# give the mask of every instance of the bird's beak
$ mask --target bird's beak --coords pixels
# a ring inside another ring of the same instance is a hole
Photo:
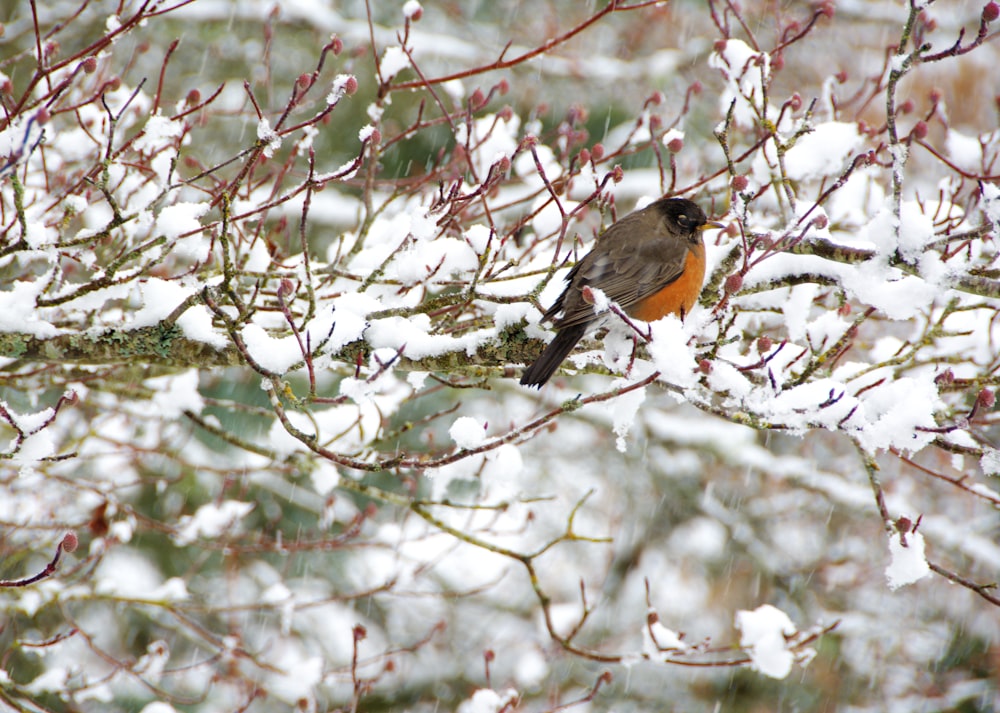
[[[710,221],[699,227],[699,231],[703,231],[711,229],[723,229],[727,227],[725,224],[718,222]]]

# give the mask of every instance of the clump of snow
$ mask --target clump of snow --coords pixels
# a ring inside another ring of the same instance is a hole
[[[770,56],[766,53],[757,51],[741,40],[729,39],[718,49],[711,54],[708,61],[710,67],[720,70],[726,81],[726,87],[719,97],[720,113],[724,116],[735,99],[734,120],[738,126],[753,126],[764,99],[763,85],[769,81],[770,71]]]
[[[787,637],[796,634],[796,628],[786,613],[773,606],[765,604],[752,611],[741,610],[736,614],[735,625],[741,632],[740,646],[749,654],[754,668],[765,675],[777,679],[784,679],[790,673],[795,654],[789,649]]]
[[[558,234],[563,228],[564,214],[572,211],[577,205],[575,201],[562,199],[561,208],[546,195],[539,195],[532,205],[532,213],[531,226],[536,235],[543,237]],[[520,174],[528,184],[544,184],[529,154],[521,153],[515,163],[515,167],[518,172],[530,170],[530,174]],[[540,159],[552,159],[552,152],[536,149],[539,153]],[[549,177],[560,174],[560,170],[557,165],[553,170],[546,170],[545,175]],[[571,230],[576,220],[571,220],[567,227],[567,231]],[[523,159],[527,155],[527,160]]]
[[[901,208],[901,219],[898,225],[890,208],[886,205],[858,231],[857,241],[868,241],[876,247],[878,255],[842,273],[840,280],[845,290],[864,304],[871,305],[891,319],[909,319],[930,308],[938,292],[935,285],[915,276],[905,275],[889,265],[889,259],[898,252],[909,259],[919,256],[927,242],[933,240],[933,228],[916,203],[905,203]]]
[[[535,143],[534,152],[528,151],[521,151],[514,159],[512,165],[515,175],[526,179],[529,184],[537,188],[544,188],[544,182],[539,173],[539,166],[546,177],[551,181],[563,173],[563,167],[552,148],[542,143]],[[563,205],[569,210],[572,206],[564,201]],[[549,197],[545,196],[542,200],[549,202]],[[499,160],[499,155],[494,161]]]
[[[449,430],[449,435],[459,448],[464,449],[472,449],[477,447],[486,441],[486,424],[478,419],[470,416],[464,416],[455,420]]]
[[[380,70],[383,80],[387,81],[393,77],[402,70],[410,66],[410,60],[403,48],[399,46],[391,46],[386,48],[380,63]]]
[[[528,319],[529,315],[537,319],[537,313],[528,303],[519,303],[515,304],[496,304],[493,310],[493,320],[494,324],[498,330],[502,330],[512,325],[516,325]]]
[[[665,132],[661,140],[664,146],[668,146],[672,141],[677,140],[683,141],[686,132],[678,129],[674,128]]]
[[[183,234],[201,229],[201,224],[198,219],[205,214],[210,207],[208,203],[199,203],[181,202],[164,208],[157,216],[157,223],[158,233],[169,239],[174,239]]]
[[[495,478],[508,482],[522,472],[524,464],[520,451],[516,445],[508,443],[486,452],[486,465],[483,471],[482,478],[483,482],[489,482]]]
[[[105,553],[101,560],[96,572],[94,589],[97,593],[131,597],[144,598],[162,585],[162,576],[152,563],[150,559],[129,548],[114,548]]]
[[[171,577],[158,587],[149,593],[149,599],[155,601],[166,601],[177,602],[187,600],[190,596],[187,586],[184,580],[178,577]]]
[[[46,286],[46,280],[25,281],[17,279],[10,284],[10,289],[0,290],[0,331],[27,334],[40,338],[56,336],[60,331],[48,321],[43,310],[38,310],[35,305],[37,297]]]
[[[729,534],[725,526],[715,519],[703,516],[697,516],[673,528],[669,540],[669,551],[681,555],[688,555],[700,561],[711,561],[721,558],[726,553],[726,546],[729,541]]]
[[[348,403],[330,407],[307,414],[295,411],[286,412],[286,416],[293,428],[308,435],[320,437],[326,434],[336,434],[336,447],[342,452],[353,452],[380,435],[381,419],[380,405],[389,408],[395,408],[391,401],[377,405],[370,399],[357,404]],[[276,418],[267,435],[269,446],[279,454],[288,455],[306,448],[295,436],[288,432],[282,422]]]
[[[303,359],[302,349],[297,339],[292,335],[276,338],[269,335],[265,329],[256,324],[248,324],[242,331],[241,337],[253,359],[273,373],[284,373],[295,364]]]
[[[523,689],[539,690],[551,672],[547,657],[542,654],[537,648],[532,647],[518,655],[514,673],[515,682]]]
[[[353,74],[338,74],[334,79],[331,86],[331,90],[326,99],[328,105],[336,104],[346,93],[350,84],[357,81]]]
[[[210,503],[202,506],[191,516],[182,517],[173,536],[174,542],[179,546],[185,546],[190,544],[200,537],[209,538],[216,538],[232,527],[241,519],[254,509],[254,504],[237,501],[228,500],[220,503]]]
[[[391,273],[404,283],[410,285],[425,281],[435,282],[452,278],[455,274],[474,271],[478,265],[478,256],[468,243],[456,238],[440,237],[433,240],[416,240],[401,251],[391,265]]]
[[[366,314],[382,309],[380,301],[368,294],[351,292],[336,298],[332,301],[332,309],[333,329],[327,346],[333,351],[337,351],[347,344],[362,338],[364,332],[368,325]]]
[[[36,120],[14,121],[7,128],[0,132],[0,156],[13,158],[27,152],[39,140],[43,130]]]
[[[422,389],[429,375],[428,372],[416,371],[412,371],[407,374],[406,381],[414,390],[418,390]]]
[[[181,120],[176,120],[157,114],[149,117],[141,134],[133,143],[134,149],[141,152],[150,152],[161,149],[183,134],[185,123]]]
[[[672,653],[686,650],[688,646],[678,633],[663,625],[658,619],[642,628],[643,638],[642,650],[644,654],[654,661],[669,658]],[[651,611],[647,614],[655,616],[655,612]]]
[[[933,413],[942,406],[935,383],[929,374],[919,378],[906,377],[882,384],[866,391],[858,397],[862,406],[850,421],[848,425],[862,424],[860,430],[855,436],[864,449],[870,452],[894,447],[906,452],[916,452],[932,442],[936,435],[934,431],[938,425]]]
[[[201,286],[196,281],[168,280],[157,278],[148,278],[138,284],[141,305],[134,313],[129,321],[129,325],[134,328],[157,326]],[[186,338],[204,342],[218,349],[224,348],[230,343],[227,336],[213,326],[211,314],[204,305],[190,305],[176,321]]]
[[[335,331],[336,311],[323,311],[318,313],[316,317],[300,329],[301,344],[293,333],[282,337],[273,337],[260,325],[255,323],[249,324],[242,330],[241,335],[247,350],[256,362],[272,372],[283,373],[304,359],[303,350],[307,344],[316,345]]]
[[[890,536],[889,545],[891,560],[885,571],[888,584],[890,589],[894,590],[917,581],[930,574],[930,568],[925,556],[925,542],[922,534],[913,532],[903,533],[894,533]]]
[[[990,448],[986,448],[980,460],[980,466],[985,474],[990,475],[1000,475],[1000,449]]]
[[[856,123],[831,121],[816,125],[811,132],[798,137],[793,146],[785,153],[785,165],[788,177],[794,180],[817,180],[839,175],[856,153],[860,151],[864,144],[864,139],[859,132]]]
[[[616,436],[616,449],[623,454],[626,450],[626,437],[633,426],[640,408],[646,398],[646,388],[640,388],[629,391],[614,400],[611,407],[613,426],[613,431]]]
[[[270,667],[266,681],[267,690],[277,698],[291,706],[304,701],[311,701],[314,696],[314,688],[322,681],[324,662],[323,657],[309,655],[291,639],[280,639],[273,647],[268,647],[270,653],[274,658],[275,663]]]
[[[697,364],[694,352],[688,345],[690,335],[679,318],[671,315],[650,324],[652,339],[647,346],[648,352],[662,380],[683,388],[694,387],[697,382]]]
[[[472,120],[471,126],[467,123],[458,124],[455,134],[455,139],[458,144],[468,145],[475,149],[469,156],[477,175],[480,179],[486,178],[492,165],[504,158],[511,159],[517,150],[520,127],[520,118],[515,114],[506,119],[491,113]],[[529,151],[528,160],[531,165],[529,170],[534,172],[534,165]]]
[[[340,483],[340,474],[334,466],[329,461],[323,460],[319,460],[315,462],[315,466],[310,475],[310,480],[317,493],[325,496],[330,494]]]
[[[974,173],[983,170],[983,147],[978,137],[967,136],[953,129],[949,129],[945,141],[946,152],[953,163],[960,168]]]
[[[1000,231],[1000,186],[993,183],[980,183],[982,199],[980,205],[986,216],[993,225],[994,230]]]
[[[177,419],[186,411],[200,413],[204,405],[204,401],[198,390],[199,380],[199,369],[190,369],[180,374],[154,378],[146,380],[145,384],[153,392],[153,404],[157,410],[157,414],[168,419]]]
[[[140,713],[177,713],[176,709],[167,702],[154,701],[145,705],[141,710]]]
[[[11,457],[12,462],[16,464],[23,464],[41,460],[56,455],[56,443],[50,430],[44,429],[29,435],[21,440],[16,451]],[[14,443],[12,439],[11,445],[4,449],[5,452],[11,452]]]
[[[410,19],[422,12],[422,7],[418,0],[407,0],[403,6],[403,13],[406,18]]]
[[[789,339],[795,342],[801,342],[805,340],[808,320],[809,319],[814,298],[820,287],[815,284],[803,284],[790,287],[787,294],[787,299],[782,302],[781,309],[784,316],[784,321]]]
[[[491,689],[479,689],[468,699],[462,702],[457,709],[457,713],[499,713],[503,710],[510,710],[518,699],[518,692],[512,689],[506,689],[501,694]]]
[[[479,223],[471,226],[463,232],[463,237],[478,256],[485,254],[490,243],[493,233],[489,226]]]
[[[25,464],[55,455],[56,451],[56,446],[52,433],[46,426],[55,418],[55,410],[48,408],[35,412],[18,413],[10,404],[0,401],[5,413],[5,419],[17,428],[25,437],[14,436],[2,452],[11,453],[16,448],[16,452],[11,457],[13,462],[19,464]]]
[[[933,220],[916,201],[903,201],[900,207],[900,224],[898,244],[899,254],[908,262],[916,262],[924,252],[927,244],[936,239]]]
[[[271,128],[269,121],[265,118],[261,117],[257,126],[257,135],[260,140],[264,142],[263,153],[265,157],[271,158],[276,150],[281,146],[281,138],[279,134]]]
[[[367,340],[372,347],[399,349],[407,356],[414,359],[443,355],[450,352],[463,351],[469,355],[473,355],[481,344],[495,338],[494,329],[485,329],[457,336],[446,334],[431,334],[431,321],[429,315],[417,314],[408,319],[401,317],[391,317],[372,321],[365,335]]]

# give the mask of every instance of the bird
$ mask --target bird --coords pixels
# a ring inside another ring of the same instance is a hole
[[[542,321],[552,321],[558,332],[534,363],[527,367],[520,380],[521,385],[539,388],[547,382],[584,335],[603,318],[594,311],[592,301],[584,293],[585,288],[597,288],[632,318],[649,322],[673,313],[683,318],[693,307],[701,291],[705,272],[705,251],[702,233],[705,229],[725,227],[720,223],[709,221],[704,211],[693,201],[682,198],[664,197],[623,217],[600,235],[594,248],[573,267],[566,277],[567,287],[542,317]]]

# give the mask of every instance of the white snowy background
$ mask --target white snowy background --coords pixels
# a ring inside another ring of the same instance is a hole
[[[27,711],[408,710],[412,711],[689,710],[994,711],[998,698],[1000,443],[993,394],[1000,377],[1000,211],[996,4],[940,1],[919,11],[896,1],[792,3],[776,18],[772,3],[663,3],[482,6],[421,3],[194,2],[157,5],[53,2],[4,10],[0,79],[0,428],[6,441],[0,475],[0,708]],[[690,196],[727,227],[706,232],[709,273],[701,303],[687,316],[595,334],[540,392],[517,386],[518,370],[552,335],[539,318],[604,225],[666,193]]]

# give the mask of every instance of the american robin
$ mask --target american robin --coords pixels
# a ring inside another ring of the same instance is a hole
[[[654,321],[669,314],[678,314],[683,318],[691,310],[701,291],[705,270],[705,253],[702,230],[723,225],[709,221],[703,210],[692,201],[680,198],[662,198],[640,210],[634,211],[612,225],[599,238],[594,248],[573,267],[567,276],[567,288],[543,316],[543,320],[552,320],[558,332],[536,361],[526,369],[520,381],[522,385],[539,387],[545,384],[591,326],[600,319],[582,293],[585,286],[600,289],[607,298],[615,302],[631,317],[645,321]]]

